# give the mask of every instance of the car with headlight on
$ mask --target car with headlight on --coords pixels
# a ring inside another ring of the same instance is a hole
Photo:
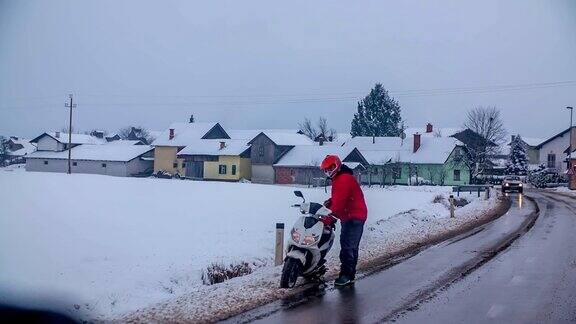
[[[514,192],[523,193],[523,188],[524,186],[520,177],[516,176],[509,176],[505,177],[502,183],[502,191],[503,193],[508,192]]]

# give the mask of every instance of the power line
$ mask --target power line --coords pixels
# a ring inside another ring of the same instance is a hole
[[[150,102],[85,102],[82,106],[145,106],[164,107],[176,106],[188,107],[197,105],[216,106],[270,105],[285,104],[323,103],[342,102],[355,102],[361,99],[365,93],[355,92],[345,92],[338,94],[333,94],[330,96],[326,93],[313,95],[292,95],[288,94],[280,95],[246,95],[242,96],[230,95],[212,96],[208,95],[204,96],[153,96],[109,95],[112,96],[130,98],[137,98],[141,99],[150,98],[210,99],[211,98],[221,100],[200,100],[165,102],[158,103]],[[535,83],[473,87],[445,88],[412,90],[398,91],[390,91],[391,96],[399,98],[411,98],[433,96],[478,94],[512,92],[530,90],[576,86],[576,81],[556,81],[558,82]],[[49,104],[42,104],[38,105],[0,106],[0,108],[7,109],[17,109],[36,106],[40,106],[46,108],[50,108]],[[81,94],[82,96],[89,97],[99,97],[100,95]]]

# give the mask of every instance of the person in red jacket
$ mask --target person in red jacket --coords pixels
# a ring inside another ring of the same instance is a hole
[[[364,224],[367,218],[367,209],[363,193],[353,174],[352,170],[342,163],[338,156],[328,154],[321,164],[321,168],[328,177],[332,179],[332,185],[331,198],[325,202],[325,205],[332,210],[333,215],[341,221],[341,226],[340,243],[341,247],[340,254],[341,267],[339,277],[335,280],[335,285],[340,286],[351,284],[355,280],[356,268],[358,257],[359,244],[362,236]]]

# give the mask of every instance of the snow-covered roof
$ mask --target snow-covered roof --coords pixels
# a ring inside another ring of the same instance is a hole
[[[369,151],[392,151],[411,150],[412,146],[412,141],[408,138],[403,140],[399,137],[359,137],[354,137],[349,140],[345,142],[344,147],[355,147],[362,151],[366,150]]]
[[[71,159],[76,160],[103,161],[113,161],[126,162],[138,157],[154,149],[153,147],[148,145],[79,145],[71,149]],[[52,159],[68,159],[68,150],[63,151],[37,151],[28,155],[27,158]]]
[[[269,129],[267,130],[261,130],[255,137],[262,133],[269,138],[277,145],[295,146],[296,145],[313,145],[316,143],[306,136],[297,132],[299,130],[276,129]]]
[[[226,130],[231,139],[238,140],[243,140],[250,141],[262,132],[263,132],[263,130],[257,129],[245,129],[241,130]]]
[[[214,127],[219,124],[215,122],[200,122],[188,123],[178,122],[176,123],[172,123],[166,130],[161,132],[156,138],[152,145],[159,146],[186,146],[202,138]],[[174,129],[174,139],[169,139],[170,129]]]
[[[544,139],[540,138],[522,137],[521,137],[523,141],[527,144],[531,146],[537,146],[541,143],[544,142]]]
[[[399,151],[392,150],[388,151],[384,150],[360,150],[361,153],[370,165],[382,165],[390,162],[394,162],[398,161],[400,155]]]
[[[368,162],[373,165],[381,165],[390,162],[397,162],[427,164],[441,164],[445,162],[455,147],[463,144],[458,140],[451,137],[422,137],[420,146],[416,153],[413,152],[413,138],[403,139],[396,137],[361,137],[354,137],[343,146],[346,147],[356,147]]]
[[[423,164],[444,164],[456,146],[463,144],[455,138],[447,137],[425,137],[421,139],[421,144],[419,148],[416,152],[408,151],[404,151],[400,153],[400,162]]]
[[[178,155],[198,155],[229,156],[237,156],[243,153],[250,148],[246,140],[228,140],[208,139],[206,140],[199,140],[187,146],[183,149],[178,152]],[[225,147],[221,149],[221,142],[224,142]]]
[[[407,138],[411,137],[414,134],[418,133],[422,135],[422,137],[448,137],[453,135],[463,130],[461,129],[463,128],[453,127],[439,128],[433,127],[433,131],[429,133],[426,132],[426,127],[409,127],[404,130]]]
[[[105,144],[106,140],[89,135],[85,134],[71,133],[71,143],[76,145],[83,144],[93,144],[91,145],[100,144]],[[69,136],[67,132],[46,132],[30,141],[33,143],[37,142],[41,137],[45,136],[49,136],[59,142],[63,144],[68,144],[68,140]]]
[[[20,138],[16,139],[12,137],[9,140],[18,145],[24,146],[20,149],[8,152],[8,155],[15,156],[24,156],[29,154],[35,151],[37,147],[33,144],[27,139]]]
[[[298,145],[295,146],[289,151],[274,165],[277,166],[319,166],[323,160],[328,155],[338,155],[342,161],[354,150],[354,147],[324,146]]]
[[[139,145],[143,144],[142,141],[138,140],[124,140],[120,139],[122,140],[110,141],[112,142],[107,142],[106,145]]]

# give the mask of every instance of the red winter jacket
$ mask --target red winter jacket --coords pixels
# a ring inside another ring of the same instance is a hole
[[[356,220],[365,221],[367,218],[367,207],[365,202],[363,193],[350,168],[344,165],[343,165],[341,170],[336,174],[332,180],[332,191],[329,208],[331,209],[334,215],[343,222],[349,220]]]

